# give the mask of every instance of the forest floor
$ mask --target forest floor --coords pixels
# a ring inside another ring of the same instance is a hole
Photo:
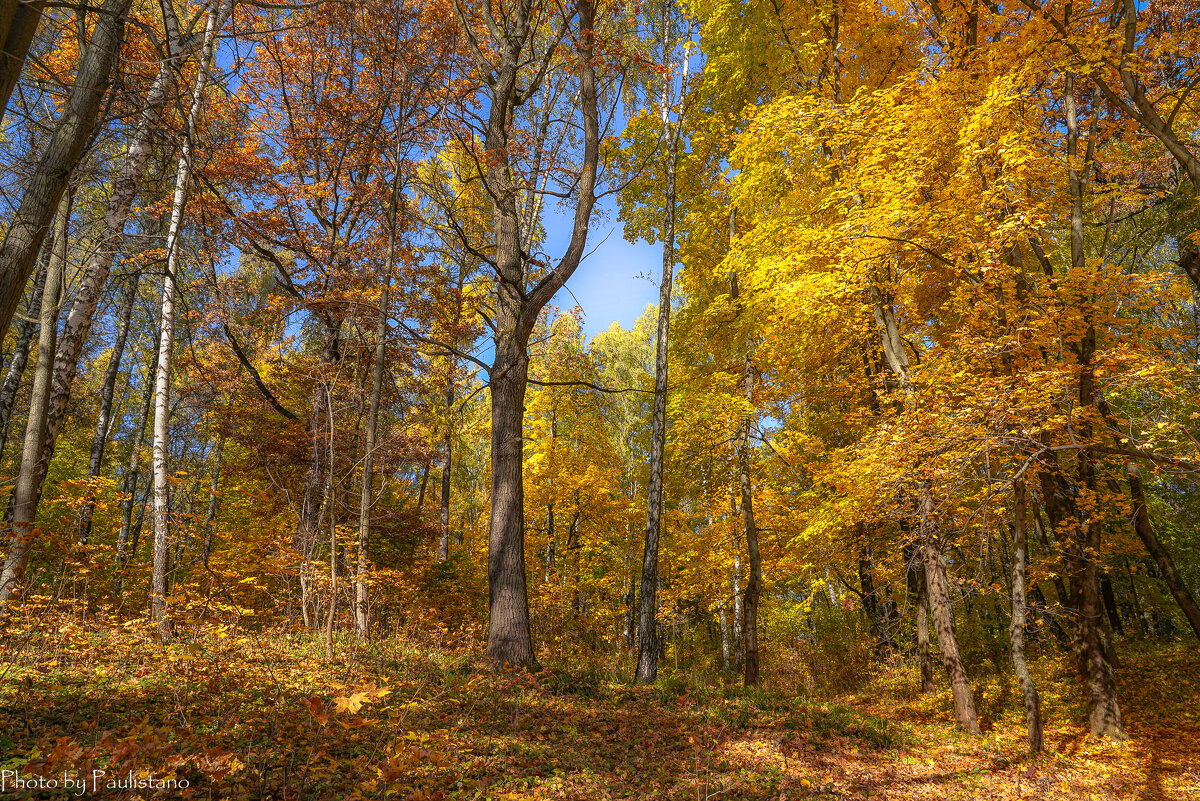
[[[1023,753],[1022,709],[1011,677],[976,679],[984,737],[965,737],[950,726],[949,691],[925,698],[914,692],[910,671],[884,670],[862,692],[820,702],[777,689],[748,694],[736,687],[696,688],[676,674],[653,688],[633,688],[597,671],[489,674],[461,643],[457,650],[396,638],[357,651],[348,640],[332,664],[309,636],[205,631],[203,638],[163,648],[138,628],[103,627],[66,620],[9,634],[0,663],[0,770],[7,772],[1,798],[145,798],[156,797],[313,799],[764,799],[1199,799],[1200,788],[1200,655],[1192,643],[1125,650],[1120,689],[1131,739],[1121,746],[1088,738],[1066,660],[1042,659],[1035,665],[1047,712],[1047,753],[1031,761]],[[171,778],[188,789],[123,789],[131,771],[135,780]],[[31,781],[39,774],[59,787],[14,789],[14,778]],[[85,792],[64,787],[64,778],[85,783]]]

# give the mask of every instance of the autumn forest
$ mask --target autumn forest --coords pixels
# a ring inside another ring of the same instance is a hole
[[[0,0],[0,561],[0,798],[407,799],[1197,799],[1200,788],[1200,4],[1186,0],[419,0]],[[657,300],[629,327],[590,317],[588,295],[572,293],[582,267],[619,280],[608,233],[653,254]]]

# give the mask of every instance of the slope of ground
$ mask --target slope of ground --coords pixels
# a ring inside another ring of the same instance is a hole
[[[407,639],[382,641],[361,649],[346,641],[332,664],[306,636],[206,631],[202,638],[164,648],[136,629],[104,628],[63,620],[52,633],[43,625],[10,635],[0,670],[0,770],[5,771],[4,797],[66,798],[65,779],[85,782],[87,795],[106,798],[321,799],[771,799],[1200,799],[1200,658],[1191,642],[1128,654],[1120,683],[1131,739],[1122,746],[1087,738],[1079,699],[1071,695],[1067,660],[1042,659],[1037,668],[1047,709],[1047,754],[1032,760],[1023,755],[1022,711],[1010,677],[977,682],[986,736],[967,738],[949,726],[949,693],[921,698],[901,669],[882,671],[865,692],[823,703],[778,690],[747,694],[737,687],[696,688],[669,674],[658,688],[631,688],[597,672],[488,673],[467,653]]]

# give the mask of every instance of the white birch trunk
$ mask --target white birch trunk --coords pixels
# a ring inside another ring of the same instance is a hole
[[[169,641],[172,635],[167,609],[167,576],[169,548],[169,486],[167,456],[169,441],[170,374],[174,341],[176,285],[183,215],[191,174],[193,140],[214,55],[216,35],[231,7],[227,0],[209,14],[192,99],[180,148],[172,208],[166,243],[167,259],[161,294],[160,335],[155,387],[152,467],[153,473],[154,521],[154,542],[151,590],[151,612],[161,640]]]

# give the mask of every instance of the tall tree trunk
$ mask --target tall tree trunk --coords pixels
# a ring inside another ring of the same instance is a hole
[[[671,302],[675,261],[676,178],[682,118],[673,123],[670,119],[673,89],[673,73],[669,68],[660,83],[659,104],[662,138],[666,145],[663,197],[662,269],[660,280],[656,335],[654,392],[652,414],[650,468],[647,502],[647,516],[639,594],[638,657],[635,680],[641,683],[654,683],[657,674],[658,644],[656,640],[656,620],[659,550],[662,532],[663,500],[663,474],[667,421],[668,361]],[[674,56],[670,4],[663,4],[662,46],[665,64],[671,65]],[[683,59],[685,83],[687,58]]]
[[[516,201],[518,191],[508,157],[513,112],[536,87],[518,88],[518,76],[531,44],[531,5],[521,5],[502,19],[505,30],[496,42],[499,66],[486,62],[495,78],[487,85],[491,103],[486,124],[484,147],[488,155],[485,181],[493,204],[495,271],[494,361],[490,372],[492,493],[489,526],[489,617],[487,657],[493,664],[536,665],[530,631],[525,565],[522,460],[523,413],[528,371],[528,340],[540,311],[576,270],[584,252],[594,204],[600,140],[597,91],[592,45],[595,9],[591,0],[577,0],[574,7],[578,23],[576,41],[583,150],[571,238],[565,253],[554,268],[528,289],[527,265],[521,250],[520,220]]]
[[[364,641],[369,638],[369,543],[373,486],[374,454],[377,438],[379,408],[384,378],[388,314],[394,258],[398,203],[398,183],[401,165],[397,164],[397,171],[393,181],[384,269],[384,276],[376,322],[373,370],[366,425],[359,510],[358,547],[355,582],[355,597],[354,616],[356,637]]]
[[[754,517],[751,471],[751,459],[750,440],[751,418],[746,415],[739,426],[738,439],[738,466],[742,519],[747,548],[748,575],[745,596],[743,617],[744,683],[748,688],[759,684],[759,653],[757,631],[758,610],[761,591],[761,561],[759,549],[758,532]],[[751,357],[746,355],[742,378],[743,397],[748,407],[752,408],[754,375]]]
[[[1169,553],[1164,549],[1157,537],[1149,518],[1148,507],[1139,469],[1135,462],[1130,461],[1125,465],[1134,509],[1134,528],[1157,566],[1172,595],[1180,606],[1196,636],[1200,639],[1200,610],[1186,583],[1179,577]]]
[[[81,56],[73,87],[44,152],[32,175],[0,246],[0,336],[7,332],[60,199],[95,127],[100,108],[123,37],[125,16],[131,0],[105,0],[90,39]]]
[[[167,256],[161,292],[160,335],[156,379],[153,440],[154,514],[154,546],[151,585],[151,614],[161,640],[166,643],[173,637],[167,607],[167,579],[170,538],[170,483],[168,473],[170,375],[174,345],[176,286],[180,257],[184,209],[190,184],[193,151],[198,119],[203,106],[204,94],[215,52],[215,40],[228,12],[231,0],[223,0],[221,5],[209,11],[202,50],[180,148],[166,247]]]
[[[338,550],[336,527],[336,490],[334,478],[336,463],[334,450],[336,430],[333,414],[333,406],[331,401],[326,408],[329,415],[328,426],[328,470],[326,476],[326,504],[329,514],[329,531],[330,553],[329,559],[330,575],[330,599],[325,628],[325,644],[326,658],[332,660],[334,656],[333,642],[338,596],[337,554]],[[332,399],[332,386],[329,394]]]
[[[12,356],[9,362],[4,381],[0,388],[0,459],[2,457],[7,444],[16,398],[28,360],[32,339],[38,328],[37,323],[32,319],[26,319],[17,324],[19,328]],[[44,255],[40,266],[36,273],[27,310],[27,317],[31,318],[36,314],[40,314],[48,261],[52,248],[43,248]]]
[[[528,608],[524,546],[524,497],[522,477],[522,440],[523,412],[528,362],[524,342],[498,335],[491,387],[492,424],[491,451],[493,465],[488,565],[489,583],[489,631],[487,655],[492,662],[526,666],[534,664]]]
[[[8,102],[19,78],[29,49],[40,21],[46,0],[3,0],[0,4],[0,42],[4,43],[0,57],[0,123],[3,120]]]
[[[80,356],[105,287],[111,266],[124,236],[124,228],[143,170],[151,152],[161,109],[165,102],[170,76],[170,65],[164,62],[161,66],[141,111],[138,127],[128,147],[120,173],[115,181],[103,219],[100,238],[88,257],[70,310],[63,325],[55,359],[38,482],[39,492],[55,448],[58,433],[65,417]]]
[[[735,553],[731,579],[733,594],[733,668],[738,671],[742,670],[744,652],[743,643],[743,605],[744,598],[741,583],[741,558],[740,549]]]
[[[443,461],[441,475],[440,513],[440,526],[438,552],[438,559],[443,562],[449,559],[450,529],[450,507],[452,452],[452,436],[447,421],[447,430],[443,440]],[[447,395],[447,409],[453,404],[453,390],[448,390]]]
[[[1020,684],[1026,712],[1029,751],[1034,755],[1043,751],[1043,730],[1039,695],[1027,667],[1024,650],[1024,631],[1026,623],[1026,601],[1025,596],[1027,539],[1025,485],[1018,480],[1014,485],[1014,549],[1011,585],[1011,609],[1010,640],[1013,665]]]
[[[940,527],[929,481],[922,489],[921,506],[921,536],[926,578],[932,615],[943,661],[949,675],[953,697],[955,719],[960,728],[972,734],[979,734],[980,730],[971,687],[959,650],[942,554]]]
[[[151,343],[150,360],[146,367],[143,383],[143,394],[138,422],[133,432],[133,437],[130,447],[129,463],[122,481],[121,492],[125,497],[121,505],[121,525],[118,536],[115,560],[118,567],[123,567],[132,557],[132,549],[127,549],[132,528],[133,510],[136,500],[139,477],[140,452],[145,440],[145,432],[150,416],[155,385],[153,378],[157,358],[159,338],[157,331]]]
[[[315,614],[316,599],[315,590],[315,567],[312,562],[321,536],[321,522],[329,496],[326,487],[330,467],[327,463],[329,452],[327,428],[331,417],[329,410],[332,399],[324,375],[328,368],[339,363],[342,357],[340,346],[341,319],[325,317],[323,321],[325,329],[320,357],[321,373],[314,385],[310,423],[312,447],[310,464],[305,474],[295,544],[300,560],[301,606],[305,625],[316,630],[318,623]]]
[[[202,562],[205,568],[208,568],[210,556],[212,551],[213,529],[219,502],[218,492],[226,434],[220,433],[213,456],[213,465],[210,482],[208,501],[203,529]]]
[[[118,315],[118,324],[101,392],[100,405],[88,461],[88,477],[93,478],[99,475],[110,430],[115,388],[128,335],[139,276],[130,277],[130,283]],[[80,541],[86,543],[91,532],[94,501],[90,496],[81,509],[79,518],[77,536]]]
[[[1093,735],[1125,739],[1124,725],[1109,662],[1105,657],[1099,581],[1101,534],[1100,522],[1091,513],[1086,521],[1078,516],[1080,509],[1075,505],[1076,520],[1075,533],[1067,550],[1068,572],[1071,579],[1077,626],[1076,646],[1080,669],[1088,692],[1090,725]],[[1083,196],[1093,155],[1094,139],[1089,139],[1081,170],[1078,158],[1079,129],[1075,103],[1075,74],[1068,72],[1065,77],[1064,108],[1066,115],[1066,153],[1068,161],[1068,190],[1072,201],[1070,219],[1070,249],[1072,270],[1080,274],[1086,265],[1083,243]],[[1094,406],[1095,391],[1093,358],[1096,345],[1096,331],[1089,317],[1085,316],[1088,325],[1079,342],[1078,357],[1080,368],[1078,401],[1084,409]],[[1090,454],[1081,450],[1076,461],[1080,481],[1092,497],[1096,497],[1095,473]],[[1090,440],[1092,433],[1088,417],[1082,416],[1079,426],[1079,436],[1084,441]],[[1080,298],[1080,308],[1088,309],[1093,299],[1086,296]]]
[[[914,542],[904,544],[903,553],[906,569],[906,582],[910,598],[914,602],[918,666],[921,682],[921,694],[930,694],[936,692],[933,675],[928,622],[928,595],[921,549]]]
[[[69,190],[60,199],[40,310],[37,356],[20,466],[12,498],[12,533],[0,577],[0,602],[9,602],[19,591],[19,584],[26,568],[33,541],[38,495],[37,464],[41,456],[45,416],[49,400],[50,384],[56,341],[58,314],[66,257],[71,198]]]

